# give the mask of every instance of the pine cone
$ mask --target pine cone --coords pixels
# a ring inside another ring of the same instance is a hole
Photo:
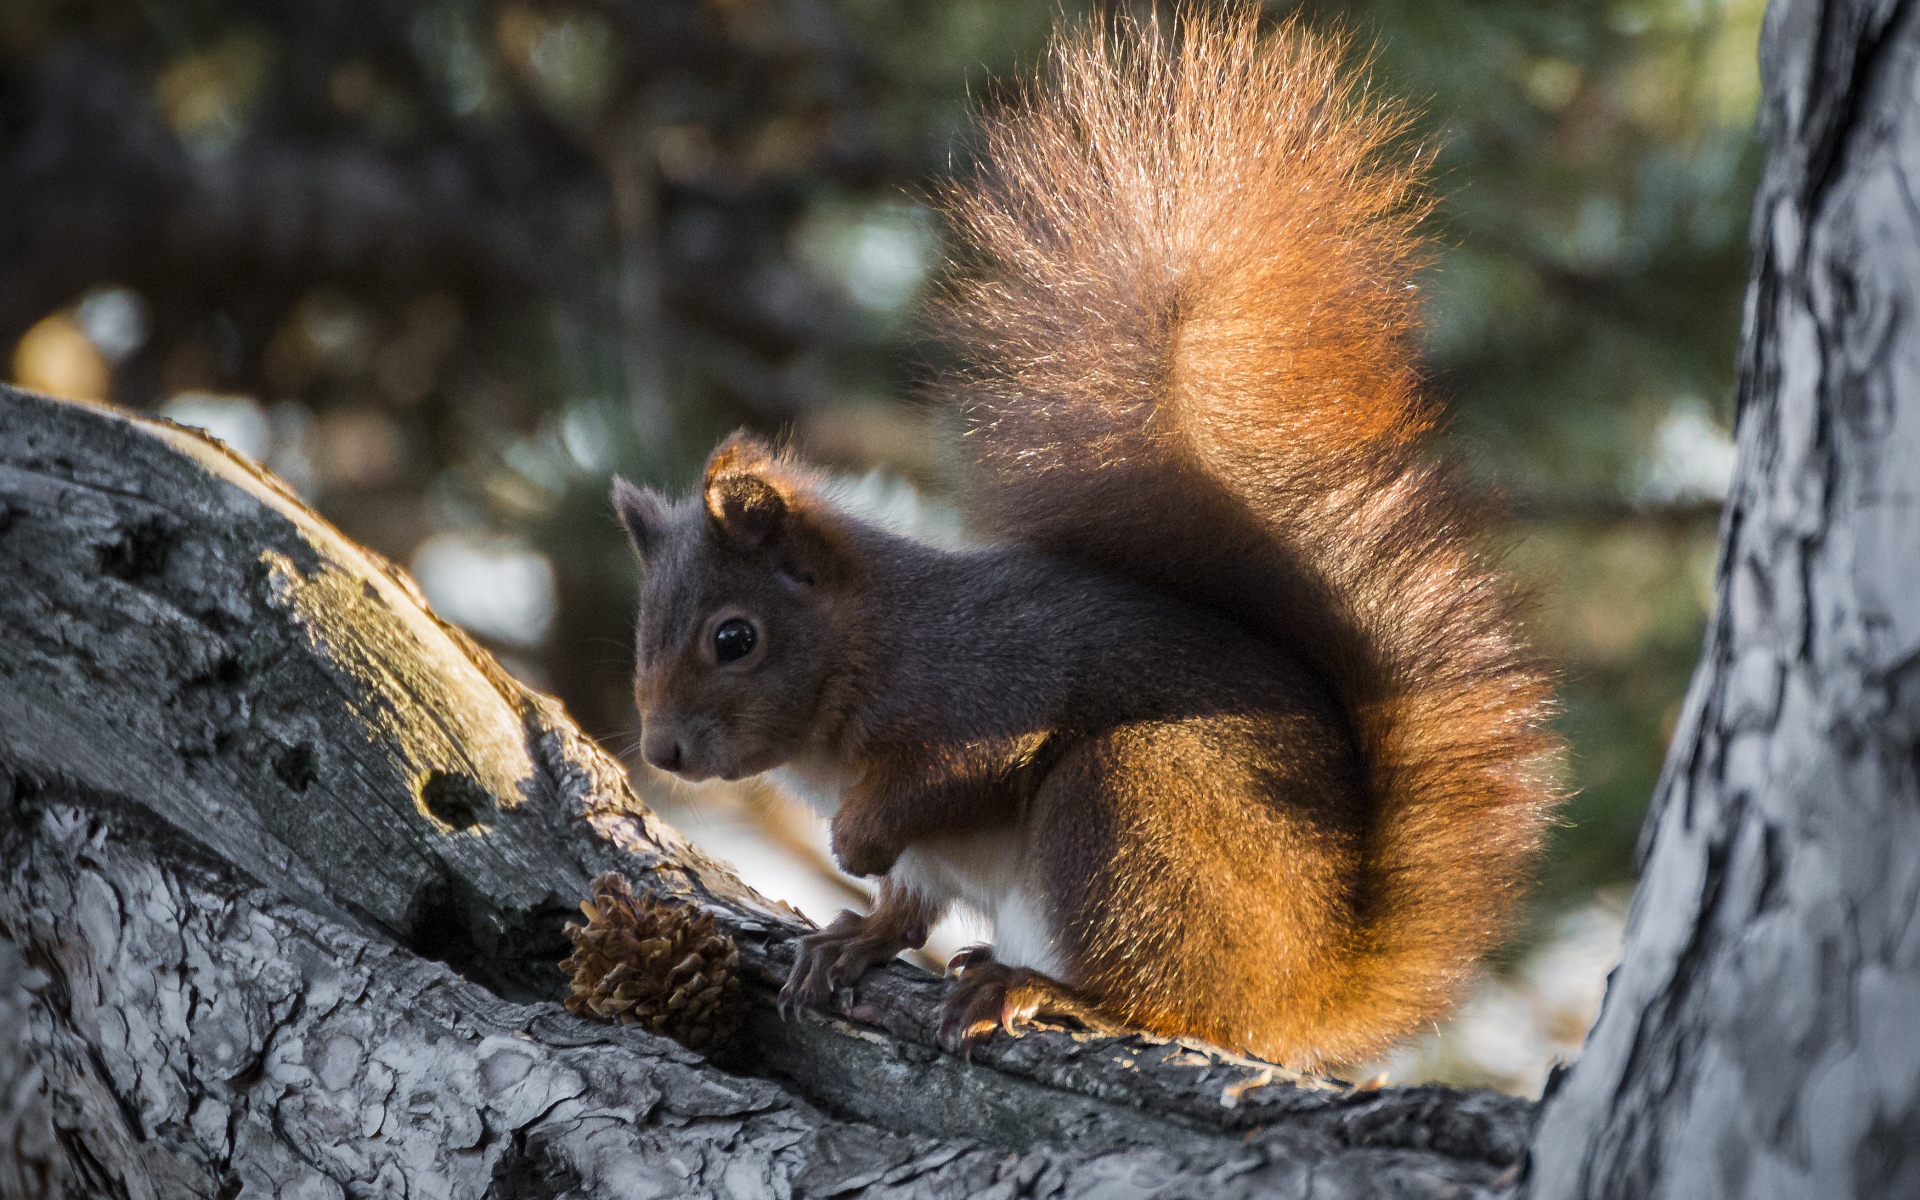
[[[565,931],[576,949],[559,966],[571,976],[572,990],[565,1003],[570,1013],[645,1027],[696,1050],[711,1051],[723,1046],[737,1033],[742,1015],[737,946],[729,936],[716,928],[712,914],[645,893],[636,900],[627,878],[609,871],[592,881],[592,899],[580,902],[588,924],[569,924]]]

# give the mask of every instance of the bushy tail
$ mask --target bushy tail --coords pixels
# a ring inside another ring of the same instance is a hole
[[[1436,414],[1420,394],[1414,357],[1422,152],[1404,149],[1405,109],[1362,94],[1344,42],[1289,23],[1261,38],[1254,8],[1182,12],[1172,33],[1129,21],[1087,26],[1057,42],[1045,82],[982,120],[977,176],[942,197],[968,250],[938,317],[965,363],[951,381],[967,411],[979,465],[975,513],[990,529],[1053,555],[1116,571],[1231,614],[1305,657],[1344,702],[1365,761],[1375,809],[1367,903],[1351,984],[1365,990],[1368,1029],[1329,1030],[1328,1061],[1351,1059],[1437,1015],[1504,928],[1555,798],[1548,679],[1517,639],[1512,593],[1486,559],[1483,518],[1427,452]]]

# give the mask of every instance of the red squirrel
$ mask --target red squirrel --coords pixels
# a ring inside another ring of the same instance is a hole
[[[746,433],[720,444],[695,495],[679,502],[616,480],[613,502],[643,565],[635,689],[647,762],[690,780],[769,773],[830,816],[833,852],[846,871],[880,879],[877,906],[804,938],[781,1002],[825,1007],[960,903],[993,922],[994,942],[956,957],[939,1033],[950,1049],[1048,1016],[1196,1038],[1307,1071],[1366,1061],[1442,1013],[1504,928],[1557,797],[1549,677],[1518,635],[1515,594],[1489,561],[1485,516],[1430,452],[1437,412],[1419,391],[1414,346],[1423,152],[1405,149],[1406,110],[1364,93],[1345,67],[1346,44],[1291,24],[1263,34],[1253,8],[1192,9],[1170,31],[1126,20],[1085,25],[1057,40],[1044,81],[981,119],[977,169],[940,198],[966,250],[934,309],[962,364],[943,385],[965,414],[974,467],[964,499],[980,547],[944,550],[882,530],[838,507],[823,476]]]

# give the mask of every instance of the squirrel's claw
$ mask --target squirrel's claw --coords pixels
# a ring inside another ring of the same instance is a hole
[[[1048,976],[1026,968],[1006,966],[993,960],[990,946],[974,946],[961,951],[949,963],[950,989],[943,1003],[938,1039],[943,1048],[970,1060],[972,1049],[998,1029],[1016,1038],[1042,1018],[1068,1018],[1096,1031],[1109,1031],[1116,1027],[1079,994]]]
[[[857,1002],[856,983],[867,970],[888,960],[906,946],[899,932],[887,923],[845,911],[825,929],[800,937],[794,965],[776,1003],[784,1019],[788,1004],[796,1010],[803,1008],[850,1010]]]
[[[977,944],[964,948],[951,957],[946,966],[946,974],[950,977],[959,976],[971,967],[981,964],[990,964],[994,962],[991,945]]]

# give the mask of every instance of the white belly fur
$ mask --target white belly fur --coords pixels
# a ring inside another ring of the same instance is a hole
[[[917,894],[966,905],[992,925],[994,958],[1005,965],[1031,968],[1068,984],[1072,982],[1028,855],[1030,840],[1022,827],[1010,826],[1003,829],[918,843],[908,848],[890,872],[890,878]]]
[[[1003,829],[918,843],[906,849],[888,876],[911,892],[940,901],[962,903],[992,925],[995,960],[1010,966],[1025,966],[1070,984],[1065,957],[1061,954],[1028,853],[1030,842],[1023,827],[1011,826]],[[830,821],[855,777],[827,758],[809,756],[792,760],[768,774],[777,786]]]

